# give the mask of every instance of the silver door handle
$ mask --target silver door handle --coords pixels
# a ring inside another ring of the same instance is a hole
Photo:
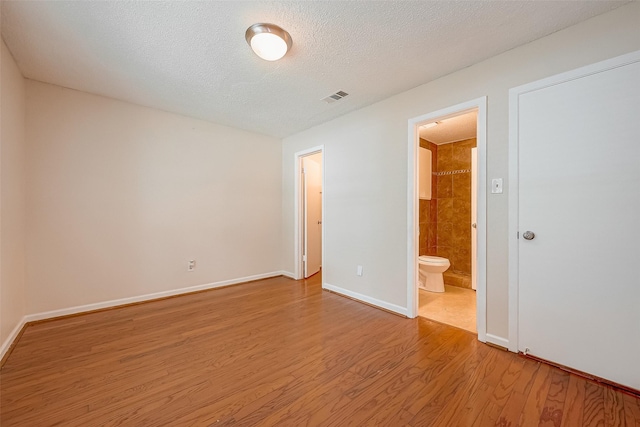
[[[474,229],[477,228],[477,224],[476,223],[472,223],[471,225],[473,229],[474,227]]]
[[[535,237],[535,233],[531,231],[525,231],[523,234],[523,238],[526,240],[533,240]]]

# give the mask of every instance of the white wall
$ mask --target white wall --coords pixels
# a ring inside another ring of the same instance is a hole
[[[27,311],[31,314],[132,297],[280,271],[281,207],[281,144],[277,139],[64,88],[27,80],[27,255]],[[185,271],[190,258],[198,261],[195,272]]]
[[[0,111],[0,239],[0,340],[3,352],[12,332],[19,324],[26,313],[25,286],[25,148],[24,126],[25,122],[25,82],[3,40],[2,42],[0,61],[1,74],[0,91],[1,104]]]
[[[324,143],[325,181],[325,259],[323,265],[323,282],[400,307],[406,307],[407,153],[407,121],[412,118],[486,95],[488,99],[488,150],[487,179],[502,177],[508,187],[508,92],[509,88],[595,62],[640,49],[640,2],[633,2],[622,7],[546,37],[324,124],[284,139],[283,146],[283,269],[292,270],[294,260],[293,214],[294,152]],[[487,302],[488,306],[487,333],[506,339],[508,335],[507,213],[508,202],[506,194],[495,195],[489,194],[487,202]],[[356,277],[356,264],[364,265],[364,276]]]

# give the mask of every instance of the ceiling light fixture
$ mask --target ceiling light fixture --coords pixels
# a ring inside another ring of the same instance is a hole
[[[256,23],[248,28],[245,34],[245,39],[255,53],[261,58],[268,61],[275,61],[283,57],[292,46],[292,39],[288,32],[281,28],[273,24],[265,23]]]
[[[433,123],[428,123],[424,125],[421,126],[422,129],[428,129],[436,126],[441,123],[439,122],[431,122]]]

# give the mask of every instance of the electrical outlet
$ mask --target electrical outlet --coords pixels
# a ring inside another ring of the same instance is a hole
[[[357,267],[357,276],[363,276],[363,266],[359,265]]]
[[[194,260],[189,260],[188,263],[187,271],[190,272],[194,271],[196,266],[196,261]]]

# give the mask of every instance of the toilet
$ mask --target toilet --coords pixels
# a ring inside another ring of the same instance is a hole
[[[450,266],[450,261],[446,258],[434,256],[419,256],[418,260],[419,266],[419,274],[418,283],[420,288],[432,292],[445,292],[443,274]]]

